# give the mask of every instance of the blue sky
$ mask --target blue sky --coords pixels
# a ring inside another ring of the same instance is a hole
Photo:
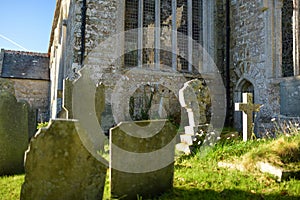
[[[0,48],[15,50],[24,50],[24,48],[29,51],[38,52],[47,52],[54,13],[55,5],[57,0],[0,0]]]

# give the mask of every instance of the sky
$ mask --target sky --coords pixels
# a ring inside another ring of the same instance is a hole
[[[53,17],[54,17],[54,12],[56,0],[0,0],[0,49],[27,51],[46,53],[48,50],[49,43]]]

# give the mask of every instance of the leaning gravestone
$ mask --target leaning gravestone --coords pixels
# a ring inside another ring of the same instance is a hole
[[[66,200],[83,199],[89,200],[98,199],[102,199],[107,169],[106,163],[95,158],[85,147],[82,140],[82,135],[86,134],[80,127],[78,121],[74,120],[53,120],[47,128],[41,129],[39,131],[31,141],[28,151],[26,152],[25,171],[25,181],[22,186],[21,197],[22,200],[41,199],[62,199]]]
[[[177,130],[168,120],[156,120],[154,121],[122,122],[117,127],[110,129],[110,151],[111,155],[110,166],[110,173],[111,195],[114,198],[129,199],[135,199],[139,196],[145,198],[156,196],[172,188],[173,186],[174,162],[174,155]]]
[[[28,146],[29,126],[28,119],[29,105],[25,102],[17,102],[16,98],[12,94],[8,92],[2,91],[0,94],[0,175],[7,175],[21,173],[24,171],[24,167],[23,163],[24,159],[24,153]]]
[[[179,90],[179,101],[182,107],[187,111],[188,117],[189,125],[184,127],[185,131],[180,137],[181,143],[177,145],[177,149],[187,154],[190,154],[192,150],[192,146],[196,140],[196,135],[200,132],[207,132],[208,128],[207,121],[208,123],[207,116],[207,107],[211,106],[211,101],[208,89],[203,83],[203,81],[196,79],[192,79],[194,80],[189,81],[184,84],[184,87]]]

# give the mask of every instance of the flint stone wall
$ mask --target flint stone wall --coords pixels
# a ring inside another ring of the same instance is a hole
[[[254,93],[254,103],[262,104],[263,106],[257,116],[256,127],[263,132],[264,127],[268,127],[271,121],[272,116],[280,113],[279,90],[279,81],[275,79],[280,77],[282,73],[278,71],[281,68],[279,60],[281,55],[277,54],[281,51],[281,47],[279,43],[281,34],[280,23],[281,18],[279,15],[280,9],[280,1],[273,2],[271,1],[262,1],[250,0],[245,2],[237,1],[230,1],[231,19],[231,45],[230,50],[231,58],[231,87],[233,96],[231,105],[232,107],[231,112],[235,112],[234,111],[232,103],[241,101],[242,99],[242,94],[245,82],[249,82],[253,85]],[[241,131],[241,118],[237,117],[238,113],[235,113],[235,118],[234,125]],[[274,46],[276,49],[276,55],[274,52]]]

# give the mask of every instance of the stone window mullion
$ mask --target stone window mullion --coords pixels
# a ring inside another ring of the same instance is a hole
[[[192,0],[187,0],[187,6],[188,14],[187,18],[188,22],[188,59],[188,71],[191,72],[192,70],[192,63],[193,47],[192,39],[193,29],[193,17],[192,4]]]
[[[177,14],[176,16],[177,10],[177,0],[172,0],[172,68],[173,70],[177,70]]]
[[[144,0],[139,0],[139,2],[138,9],[139,7],[138,16],[138,66],[141,67],[142,67],[143,61],[143,22],[144,6]]]
[[[159,2],[162,0],[155,0],[155,34],[154,38],[155,44],[155,58],[154,62],[155,64],[155,68],[158,69],[160,68],[160,16],[161,18],[160,7],[161,3]]]

